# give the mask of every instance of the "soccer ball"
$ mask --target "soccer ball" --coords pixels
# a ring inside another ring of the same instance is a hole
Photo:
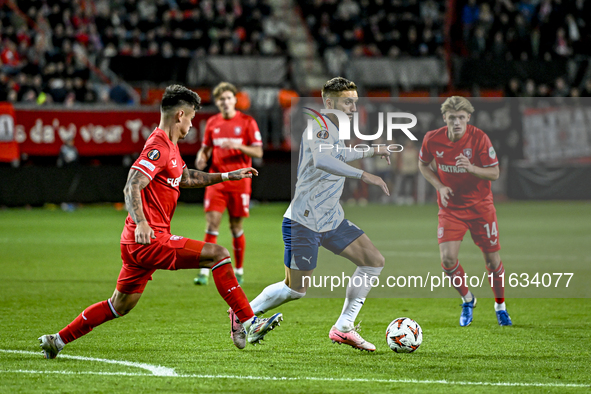
[[[418,323],[412,319],[405,317],[394,319],[388,326],[386,332],[386,338],[388,345],[394,352],[401,353],[410,353],[415,351],[422,343],[422,330]]]

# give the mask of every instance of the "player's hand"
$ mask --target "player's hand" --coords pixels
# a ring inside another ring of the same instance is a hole
[[[137,225],[135,231],[135,239],[136,243],[140,244],[147,245],[151,243],[151,239],[155,239],[156,237],[154,232],[152,228],[151,228],[146,220],[142,220]]]
[[[452,189],[446,186],[444,186],[438,190],[440,195],[442,206],[447,207],[448,205],[448,200],[450,196],[454,196]]]
[[[367,172],[363,172],[361,179],[364,182],[368,184],[375,185],[381,187],[384,192],[387,196],[391,196],[390,195],[387,184],[385,182],[381,177],[371,174]]]
[[[233,181],[238,180],[240,180],[246,178],[251,178],[254,176],[258,176],[258,171],[254,168],[250,167],[248,168],[244,168],[230,172],[228,174],[228,179]]]
[[[388,165],[391,165],[391,162],[390,157],[391,153],[387,148],[386,146],[379,146],[374,148],[375,150],[375,155],[380,155],[381,159],[386,159]]]
[[[242,145],[242,144],[229,141],[224,141],[220,146],[220,148],[225,149],[235,149],[239,150]]]
[[[462,154],[458,156],[454,158],[458,161],[456,161],[456,166],[459,168],[465,168],[468,173],[473,173],[474,171],[474,165],[470,162],[468,158]]]
[[[200,157],[195,160],[195,165],[198,170],[203,170],[207,165],[207,160],[202,157]]]

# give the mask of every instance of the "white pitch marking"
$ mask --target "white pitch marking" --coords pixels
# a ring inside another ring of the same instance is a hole
[[[212,379],[226,379],[249,380],[276,381],[320,381],[360,383],[390,383],[413,384],[431,384],[450,385],[473,386],[490,386],[513,387],[581,387],[590,388],[591,384],[559,383],[530,383],[508,382],[480,382],[433,380],[397,379],[328,378],[318,377],[283,377],[261,376],[223,375],[178,374],[172,376],[182,378]],[[118,372],[97,372],[89,371],[85,372],[65,371],[45,371],[23,370],[0,370],[1,373],[51,374],[74,375],[132,376],[149,377],[161,377],[165,375]]]
[[[172,377],[206,379],[228,379],[274,381],[322,381],[362,383],[386,383],[419,384],[459,385],[464,386],[489,386],[512,387],[583,387],[587,388],[591,387],[591,383],[586,384],[566,383],[532,383],[510,382],[481,382],[434,380],[398,379],[341,378],[311,377],[289,377],[225,375],[181,374],[177,374],[174,369],[146,364],[115,360],[93,358],[78,356],[60,355],[59,358],[67,358],[88,361],[95,361],[141,368],[148,370],[153,374],[130,373],[122,372],[100,372],[88,371],[84,372],[68,371],[46,371],[24,370],[0,370],[0,373],[56,374],[71,375],[138,376],[155,377]],[[0,352],[9,353],[40,355],[39,352],[0,349]]]
[[[65,355],[61,355],[58,357],[63,358],[72,359],[86,361],[91,361],[107,363],[112,364],[116,364],[144,369],[150,371],[153,375],[158,376],[178,376],[174,370],[175,369],[160,366],[156,366],[148,364],[125,361],[106,359],[86,357],[82,356]],[[0,349],[0,352],[9,353],[21,354],[40,355],[41,352],[14,350]]]

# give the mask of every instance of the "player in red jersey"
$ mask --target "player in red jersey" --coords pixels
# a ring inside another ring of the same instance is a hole
[[[223,81],[214,88],[213,95],[220,113],[208,119],[202,146],[196,157],[196,168],[202,170],[206,167],[208,159],[212,160],[209,173],[227,172],[252,165],[252,157],[261,158],[263,154],[262,141],[258,126],[253,118],[235,109],[237,88],[233,85]],[[207,225],[204,242],[216,243],[223,212],[228,208],[230,227],[233,238],[233,248],[235,260],[235,273],[238,283],[242,284],[243,276],[243,266],[245,247],[245,237],[243,231],[243,219],[249,216],[249,204],[251,192],[251,179],[246,178],[241,181],[216,185],[206,189],[204,203]],[[208,285],[209,269],[202,269],[199,275],[195,278],[194,283],[198,285]]]
[[[450,277],[452,284],[460,294],[463,300],[460,326],[469,326],[472,321],[476,299],[467,286],[465,272],[458,259],[461,242],[467,230],[470,230],[473,241],[482,250],[490,283],[495,297],[495,308],[498,324],[502,326],[511,326],[512,322],[506,310],[503,283],[504,268],[499,253],[500,248],[498,224],[491,189],[491,182],[499,178],[498,158],[488,136],[481,130],[468,124],[474,108],[466,98],[454,95],[445,100],[441,107],[443,118],[447,126],[428,132],[425,136],[419,156],[419,168],[424,177],[437,189],[439,209],[437,233],[443,270]],[[430,168],[431,162],[435,162],[436,172]]]
[[[243,291],[234,276],[228,251],[221,246],[170,234],[170,223],[175,210],[180,192],[179,187],[203,187],[229,180],[238,181],[258,174],[254,168],[243,168],[231,172],[210,174],[187,168],[180,154],[177,143],[179,139],[185,138],[190,129],[196,111],[200,109],[200,96],[181,85],[168,86],[162,99],[160,124],[149,137],[140,156],[131,167],[124,190],[125,204],[128,212],[121,238],[121,254],[123,262],[115,290],[111,298],[88,307],[75,319],[57,334],[40,336],[39,340],[46,358],[55,358],[66,344],[88,333],[95,327],[110,320],[127,314],[135,307],[153,273],[159,269],[173,270],[206,267],[211,268],[218,291],[231,308],[233,321],[235,316],[242,324],[240,328],[242,341],[233,340],[237,347],[243,348],[246,342],[257,343],[283,319],[280,313],[268,319],[260,319],[255,316]],[[234,337],[234,326],[239,324],[232,323]]]

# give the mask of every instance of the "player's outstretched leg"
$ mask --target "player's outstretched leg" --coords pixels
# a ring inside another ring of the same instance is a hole
[[[283,318],[282,314],[278,313],[268,319],[258,318],[255,316],[242,289],[238,283],[234,274],[230,257],[225,257],[212,264],[212,275],[219,293],[230,307],[229,314],[231,321],[231,336],[236,347],[243,349],[245,345],[244,337],[250,343],[255,344],[260,342],[265,336],[269,332],[279,325]],[[225,248],[215,245],[205,245],[211,250],[207,251],[204,249],[203,257],[210,255],[216,260],[221,256],[227,256],[228,252]],[[242,324],[245,332],[241,332],[238,322]]]
[[[142,294],[138,293],[127,295],[131,297],[123,297],[128,301],[128,306],[124,307],[125,310],[121,313],[117,312],[110,299],[92,305],[87,308],[75,319],[58,333],[49,335],[44,335],[38,338],[45,358],[50,359],[56,358],[59,353],[67,343],[71,342],[85,335],[97,326],[129,312],[137,302]],[[116,290],[113,298],[123,294]]]
[[[268,286],[250,303],[251,307],[256,315],[261,315],[272,309],[273,309],[287,302],[299,299],[305,296],[305,292],[301,293],[294,290],[287,286],[283,280],[279,282],[275,283]]]
[[[365,234],[362,234],[347,246],[339,255],[348,259],[358,266],[351,278],[346,289],[346,296],[341,314],[329,333],[329,338],[333,343],[346,344],[358,349],[373,352],[376,348],[373,344],[363,339],[358,332],[360,325],[355,326],[355,321],[372,287],[372,284],[379,280],[378,278],[385,264],[385,259]]]

